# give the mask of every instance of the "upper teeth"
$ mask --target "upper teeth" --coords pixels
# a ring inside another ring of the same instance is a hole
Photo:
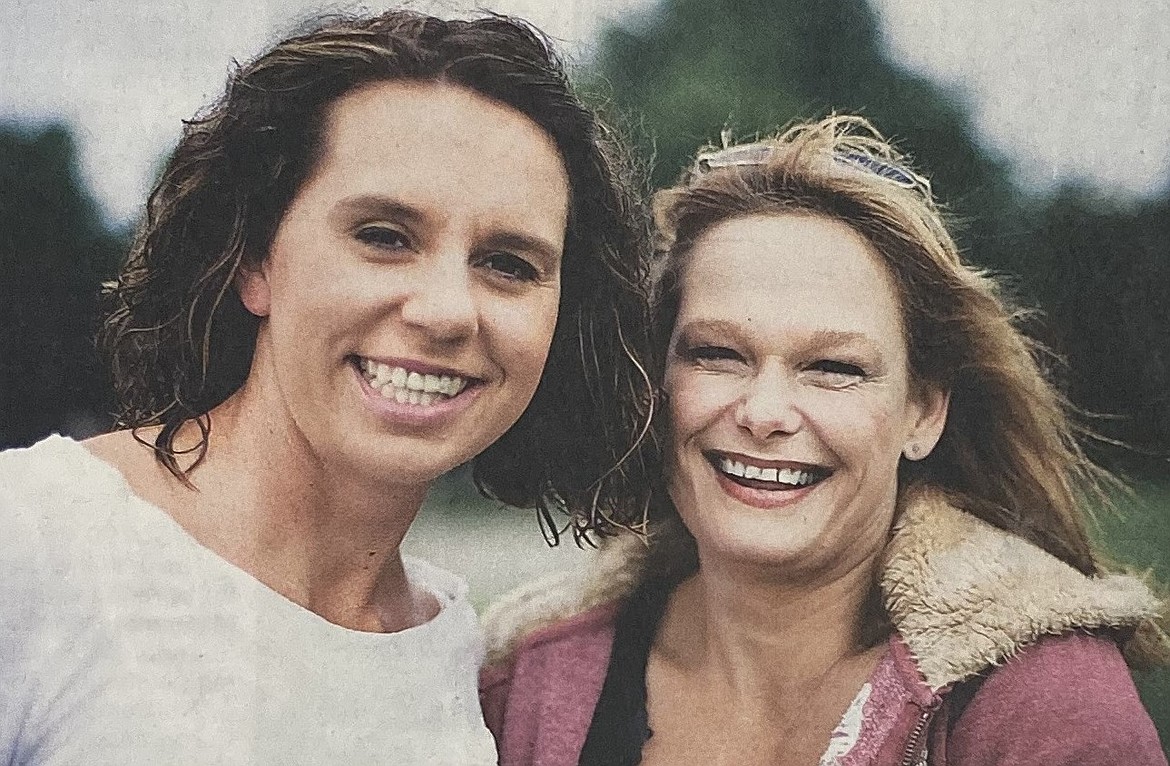
[[[814,481],[814,473],[785,468],[760,467],[726,458],[721,458],[719,463],[720,471],[733,476],[762,481],[780,483],[797,486],[807,485]]]
[[[360,367],[366,379],[374,389],[378,390],[385,396],[393,398],[400,402],[407,402],[415,404],[430,404],[440,397],[454,397],[468,385],[467,379],[459,376],[425,374],[363,358],[360,361]]]

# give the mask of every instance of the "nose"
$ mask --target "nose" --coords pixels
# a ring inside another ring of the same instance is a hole
[[[798,406],[794,383],[778,369],[764,367],[748,381],[735,413],[737,426],[749,432],[756,440],[765,441],[771,437],[794,434],[802,428],[804,418]]]
[[[427,261],[414,276],[412,288],[402,306],[401,315],[404,324],[435,342],[445,344],[459,343],[473,336],[478,329],[479,315],[471,267],[466,253],[452,251],[439,254]]]

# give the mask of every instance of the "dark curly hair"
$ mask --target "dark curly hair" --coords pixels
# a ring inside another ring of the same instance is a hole
[[[118,280],[108,288],[109,313],[100,336],[121,405],[119,427],[162,426],[152,445],[158,460],[186,484],[190,477],[176,460],[175,436],[184,422],[197,421],[202,432],[194,466],[207,450],[211,411],[241,386],[249,371],[259,320],[244,309],[232,285],[239,268],[263,261],[283,215],[319,160],[327,109],[342,96],[364,85],[384,81],[442,82],[460,85],[523,113],[553,137],[570,179],[570,213],[566,238],[559,315],[545,371],[531,404],[513,427],[474,461],[474,480],[480,491],[507,504],[539,509],[543,527],[555,543],[560,531],[553,512],[568,514],[575,536],[627,524],[646,503],[650,470],[639,448],[653,408],[653,390],[643,362],[647,349],[646,283],[650,250],[639,174],[612,130],[572,92],[562,64],[540,32],[521,21],[496,15],[452,22],[399,9],[373,17],[329,16],[232,72],[223,96],[189,123],[150,197],[138,235]]]

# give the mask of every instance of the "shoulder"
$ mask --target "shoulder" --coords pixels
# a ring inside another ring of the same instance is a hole
[[[59,614],[63,604],[77,611],[85,608],[79,595],[93,580],[78,570],[78,554],[103,526],[90,493],[95,480],[99,485],[112,480],[112,476],[103,478],[102,467],[78,442],[54,435],[30,447],[0,451],[0,635],[4,636],[0,651],[4,666],[0,673],[17,672],[17,658],[25,652],[34,652],[37,642],[32,639],[51,614]]]
[[[518,677],[521,685],[546,683],[542,678],[561,678],[560,672],[546,673],[557,666],[583,668],[599,665],[603,673],[612,645],[616,617],[625,598],[635,589],[640,573],[639,541],[631,535],[609,539],[598,554],[582,569],[566,571],[533,581],[509,593],[491,605],[483,617],[486,654],[481,680],[481,695],[485,695],[485,705],[499,695],[507,696]]]
[[[1099,713],[1108,702],[1111,709],[1133,702],[1137,711],[1140,707],[1129,671],[1115,641],[1104,635],[1078,631],[1055,636],[1047,636],[1024,648],[990,673],[972,704],[982,697],[1024,701],[1049,709],[1078,710],[1097,708]]]
[[[584,736],[605,676],[613,643],[617,616],[627,596],[636,588],[641,576],[646,544],[632,534],[608,538],[585,567],[538,580],[504,596],[487,610],[483,619],[487,658],[480,679],[480,699],[486,724],[496,734],[504,763],[524,762],[512,748],[522,749],[532,742],[537,728],[557,729],[559,742],[570,731]]]
[[[47,486],[62,485],[72,468],[94,459],[81,443],[60,435],[52,435],[31,446],[0,451],[0,496],[11,500],[22,495],[39,493],[41,487]]]
[[[52,436],[30,447],[0,451],[0,558],[11,561],[22,551],[29,552],[28,545],[30,538],[49,533],[56,525],[55,521],[83,496],[87,477],[92,474],[96,460],[79,443],[64,437]]]
[[[562,724],[578,729],[583,720],[586,726],[603,684],[613,640],[615,619],[621,605],[615,602],[599,605],[583,612],[536,629],[519,641],[509,653],[484,666],[480,674],[479,695],[485,723],[496,737],[500,747],[510,753],[516,742],[533,740],[535,729],[552,724],[536,711],[547,700]]]
[[[616,618],[621,606],[620,602],[614,601],[595,606],[583,612],[535,629],[518,642],[507,655],[495,658],[485,666],[481,675],[481,690],[488,692],[495,687],[510,684],[517,671],[524,675],[552,669],[564,662],[582,666],[606,666],[612,645]]]
[[[535,646],[542,636],[560,635],[563,631],[584,628],[608,607],[616,610],[616,605],[634,591],[641,579],[646,547],[642,539],[630,533],[605,539],[599,551],[583,566],[533,581],[507,594],[492,604],[483,616],[488,666],[503,662],[522,645]]]
[[[82,443],[60,436],[52,436],[30,447],[0,452],[0,527],[19,532],[53,536],[78,528],[84,537],[86,526],[101,525],[111,506],[130,501],[131,491],[117,468],[96,456]]]
[[[956,507],[941,493],[921,489],[904,501],[903,511],[885,555],[881,584],[889,617],[916,658],[919,669],[929,686],[935,690],[985,671],[1018,655],[1029,657],[1042,638],[1086,631],[1126,630],[1158,616],[1163,603],[1139,577],[1110,573],[1089,577],[1018,536],[995,527]]]
[[[1155,729],[1139,698],[1126,665],[1114,641],[1105,636],[1078,631],[1040,638],[991,671],[960,717],[948,741],[948,761],[961,764],[1079,764],[1087,766],[1123,763],[1139,766],[1166,763]]]
[[[126,512],[134,507],[137,499],[117,468],[93,455],[82,443],[55,435],[28,448],[0,452],[0,579],[6,586],[0,589],[0,598],[9,608],[23,599],[31,599],[35,588],[46,599],[50,587],[66,602],[93,585],[93,573],[113,562],[126,561],[126,554],[135,552],[119,548],[139,518]]]
[[[128,432],[117,432],[81,442],[55,434],[29,447],[0,451],[0,502],[9,508],[30,506],[49,508],[86,500],[96,495],[127,494],[128,488],[118,461],[112,458],[116,452],[125,451],[124,447],[114,448],[128,439]]]

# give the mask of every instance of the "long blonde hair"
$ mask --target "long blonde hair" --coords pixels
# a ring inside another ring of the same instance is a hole
[[[691,247],[704,232],[723,221],[745,215],[796,212],[823,216],[849,225],[873,247],[894,279],[901,305],[912,380],[951,393],[946,429],[931,456],[917,462],[903,461],[899,478],[902,491],[922,482],[945,491],[959,507],[1042,548],[1087,575],[1097,575],[1102,565],[1086,531],[1086,508],[1108,500],[1109,474],[1088,460],[1079,443],[1086,432],[1078,426],[1075,411],[1048,378],[1045,365],[1053,357],[1020,329],[1029,313],[1013,305],[994,276],[963,261],[926,180],[862,117],[837,116],[793,126],[777,137],[743,145],[703,150],[678,185],[660,192],[655,199],[658,260],[654,307],[654,329],[658,348],[664,349],[678,311],[681,280]],[[679,525],[667,498],[661,498],[658,542],[671,551],[677,573]]]

